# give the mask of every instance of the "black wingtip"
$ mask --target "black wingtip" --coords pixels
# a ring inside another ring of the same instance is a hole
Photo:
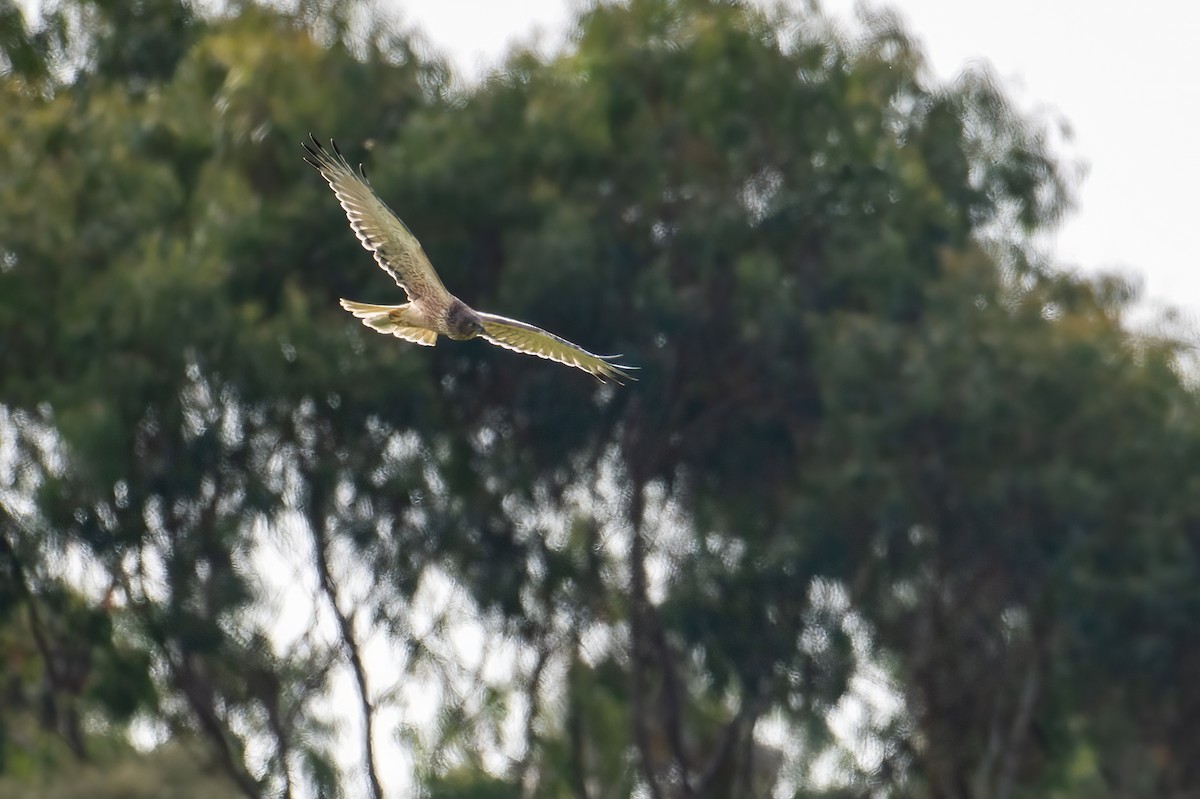
[[[304,157],[304,161],[317,170],[322,171],[322,163],[327,157],[324,149],[313,133],[310,132],[309,137],[312,145],[307,142],[302,142],[302,147],[310,157]]]
[[[335,140],[331,138],[330,140],[332,148],[335,154],[339,157],[345,159],[337,144]]]
[[[306,150],[316,153],[325,153],[325,149],[318,139],[316,138],[314,134],[310,132],[309,137],[312,146],[311,148],[307,142],[302,143]],[[315,146],[315,152],[313,149]]]
[[[307,154],[302,157],[304,161],[318,171],[323,173],[325,169],[325,164],[327,161],[327,155],[322,151],[314,150],[305,143],[304,148]]]

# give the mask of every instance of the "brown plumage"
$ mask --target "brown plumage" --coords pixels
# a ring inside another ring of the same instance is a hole
[[[331,139],[332,155],[310,134],[311,146],[305,142],[306,162],[315,167],[329,184],[348,217],[351,228],[378,263],[406,293],[409,303],[397,306],[374,305],[341,299],[341,306],[375,330],[426,346],[433,346],[439,334],[458,341],[479,337],[498,346],[576,367],[604,381],[633,379],[625,370],[635,368],[611,362],[620,356],[598,356],[534,325],[474,310],[447,291],[412,231],[376,196],[360,167],[356,173]]]

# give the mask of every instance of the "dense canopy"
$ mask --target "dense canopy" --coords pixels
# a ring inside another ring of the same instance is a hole
[[[1137,293],[1120,278],[1082,275],[1040,257],[1032,243],[1070,208],[1069,169],[1048,149],[1047,120],[1019,114],[982,68],[940,85],[898,19],[881,12],[840,28],[807,4],[777,11],[717,0],[635,0],[584,7],[562,52],[515,51],[482,82],[465,84],[412,33],[351,2],[189,4],[180,0],[57,0],[35,20],[0,2],[0,746],[0,795],[95,796],[98,772],[117,796],[405,796],[417,788],[429,797],[1185,797],[1200,781],[1200,414],[1175,342],[1131,334],[1122,322]],[[297,150],[309,131],[330,132],[410,226],[461,299],[627,355],[641,381],[622,390],[478,343],[426,349],[372,334],[338,308],[337,297],[368,296],[381,280]]]

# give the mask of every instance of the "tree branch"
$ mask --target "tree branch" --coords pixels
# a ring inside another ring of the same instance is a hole
[[[230,741],[234,736],[227,728],[216,707],[211,682],[197,670],[191,659],[185,655],[177,660],[164,648],[164,659],[168,666],[175,684],[183,694],[203,730],[215,746],[218,758],[225,770],[248,799],[259,799],[262,795],[261,785],[248,773],[240,756],[235,756]]]
[[[550,655],[550,649],[544,635],[539,636],[537,657],[531,673],[527,690],[529,698],[529,710],[526,718],[524,734],[526,743],[526,750],[517,769],[522,790],[525,790],[533,763],[534,742],[535,732],[534,728],[540,709],[538,698],[542,676]]]
[[[263,692],[262,700],[267,712],[268,725],[275,739],[276,751],[278,757],[283,781],[283,793],[281,799],[290,799],[293,793],[293,789],[288,762],[290,758],[291,749],[283,717],[280,712],[279,701],[279,687],[277,681],[271,680],[270,690]]]
[[[744,707],[725,725],[720,740],[714,749],[703,771],[698,778],[695,790],[696,795],[704,796],[712,786],[716,777],[720,772],[722,765],[732,753],[734,745],[739,739],[743,722],[751,717]]]
[[[57,700],[60,691],[69,694],[78,692],[77,686],[73,692],[66,676],[60,670],[57,656],[47,636],[45,626],[38,609],[36,599],[15,545],[6,534],[0,534],[0,551],[8,561],[18,594],[23,598],[32,636],[43,663],[50,689],[47,695],[48,710],[53,722],[53,731],[63,738],[72,753],[80,760],[87,760],[87,755],[78,721],[78,716],[71,707],[61,709]],[[0,502],[0,508],[12,520],[7,508]]]
[[[337,589],[329,567],[327,551],[328,543],[324,533],[323,523],[316,513],[310,512],[309,525],[313,539],[314,559],[322,592],[332,610],[338,627],[340,641],[353,672],[359,694],[361,715],[364,727],[364,758],[372,799],[382,799],[383,792],[377,769],[374,742],[374,710],[371,704],[365,668],[354,632],[351,618],[340,609],[337,599]]]
[[[570,661],[568,666],[567,727],[569,754],[569,781],[576,799],[589,799],[586,780],[586,765],[584,761],[584,733],[582,716],[579,710],[577,683],[578,678],[580,639],[577,619],[572,623],[571,632]]]
[[[1007,799],[1011,794],[1021,751],[1032,717],[1036,699],[1040,689],[1040,659],[1036,642],[1033,648],[1010,731],[995,795],[997,799]]]
[[[663,795],[654,763],[646,714],[647,710],[646,665],[648,659],[646,626],[645,619],[648,604],[645,568],[645,544],[641,528],[641,524],[644,508],[644,500],[639,485],[634,481],[631,502],[631,525],[633,530],[629,558],[631,595],[630,632],[631,644],[630,663],[631,714],[635,743],[639,753],[639,764],[652,799],[662,799]]]
[[[110,574],[124,595],[126,605],[139,619],[160,653],[170,673],[172,682],[185,698],[202,731],[213,744],[217,758],[224,770],[247,799],[260,799],[262,792],[261,786],[248,772],[241,757],[235,755],[230,741],[236,737],[226,726],[217,709],[211,681],[199,671],[186,654],[176,658],[167,645],[159,625],[146,610],[146,604],[136,598],[125,572],[118,565]],[[139,554],[137,569],[141,575],[145,570]]]
[[[657,618],[650,618],[650,622],[652,639],[663,675],[663,688],[661,700],[665,730],[679,776],[682,799],[693,799],[694,793],[691,783],[691,765],[683,735],[683,693],[673,651]],[[651,615],[652,611],[647,605],[647,616]]]

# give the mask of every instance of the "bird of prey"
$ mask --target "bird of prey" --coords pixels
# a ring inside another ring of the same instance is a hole
[[[439,334],[454,340],[467,340],[479,337],[498,346],[576,367],[597,377],[601,381],[634,379],[624,370],[636,368],[614,363],[619,356],[598,356],[552,333],[523,322],[475,310],[447,291],[415,236],[372,190],[361,167],[356,173],[331,139],[332,155],[310,134],[311,144],[303,143],[308,155],[304,160],[317,169],[331,187],[348,217],[351,228],[382,269],[406,292],[409,303],[393,306],[369,304],[340,299],[341,306],[374,330],[426,346],[433,346]]]

